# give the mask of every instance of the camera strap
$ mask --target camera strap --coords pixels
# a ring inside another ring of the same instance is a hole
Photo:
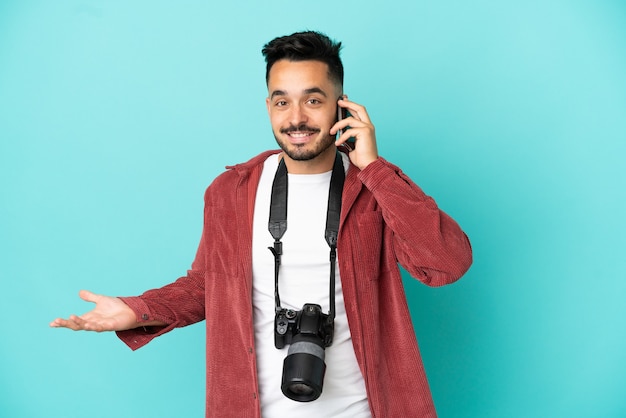
[[[278,282],[279,272],[283,251],[281,239],[287,229],[288,174],[284,158],[280,162],[273,183],[272,188],[268,229],[274,240],[274,247],[268,247],[275,257],[275,294],[276,312],[281,310]],[[325,238],[330,248],[330,303],[329,320],[334,320],[335,314],[335,279],[336,251],[340,219],[342,194],[345,175],[341,154],[337,152],[331,176],[325,231]]]

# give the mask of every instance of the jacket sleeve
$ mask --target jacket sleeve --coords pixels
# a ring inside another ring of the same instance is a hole
[[[385,224],[392,231],[394,251],[398,262],[413,276],[429,286],[441,286],[458,280],[469,268],[472,262],[472,250],[468,238],[455,221],[440,209],[432,198],[428,196],[407,176],[397,167],[380,157],[360,172],[358,176],[367,189],[370,190],[380,207]]]
[[[200,243],[192,266],[185,276],[161,288],[149,290],[139,296],[121,298],[135,313],[139,327],[131,330],[117,332],[118,337],[133,350],[137,349],[145,345],[155,338],[176,328],[187,326],[205,319],[205,294],[206,244],[205,236],[207,232],[206,205],[208,190],[205,194],[205,225]],[[159,321],[168,325],[162,326],[150,326],[142,327],[141,324],[150,321]]]

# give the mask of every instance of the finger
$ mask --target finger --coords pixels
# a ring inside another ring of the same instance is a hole
[[[335,142],[335,145],[339,146],[344,145],[348,145],[352,151],[355,149],[359,140],[359,135],[358,130],[352,129],[343,132]]]
[[[66,321],[61,318],[56,318],[48,325],[51,327],[57,328],[59,327],[63,327],[63,322]]]
[[[85,329],[86,322],[82,317],[75,315],[71,315],[68,322],[76,328],[71,328],[74,329],[81,330]]]
[[[354,116],[349,117],[341,120],[335,123],[331,129],[329,134],[334,135],[340,130],[342,130],[346,133],[348,130],[352,131],[356,129],[364,129],[362,128],[369,129],[373,127],[369,124],[353,117]]]
[[[66,328],[70,329],[75,330],[75,331],[80,329],[77,323],[71,319],[56,318],[53,322],[49,323],[51,327],[58,328]]]
[[[336,135],[339,131],[340,130],[344,130],[345,132],[346,128],[347,128],[351,127],[350,122],[348,119],[342,119],[334,124],[331,128],[329,133],[332,135]]]
[[[344,118],[344,120],[349,118],[350,117],[351,117],[356,120],[360,120],[360,117],[358,116],[356,108],[353,107],[354,103],[348,100],[346,95],[343,96],[338,99],[338,106],[339,106],[348,110],[349,112],[349,116],[348,118]]]
[[[96,303],[100,295],[98,295],[94,293],[87,290],[83,290],[79,291],[79,297],[85,301],[89,302]]]
[[[340,99],[338,103],[339,105],[348,109],[350,113],[355,119],[360,120],[366,123],[370,123],[369,116],[365,107],[349,100]]]
[[[61,328],[59,327],[68,328],[70,327],[70,322],[68,319],[60,318],[55,318],[49,325],[52,327]]]
[[[82,316],[78,316],[74,315],[70,316],[70,325],[72,329],[77,330],[91,331],[100,332],[103,330],[103,326],[97,320],[93,320],[88,313]]]
[[[360,121],[355,121],[348,124],[349,128],[342,131],[340,136],[336,139],[335,143],[339,144],[353,138],[354,138],[356,142],[359,138],[366,138],[371,135],[372,130],[370,126],[371,125],[367,125]]]
[[[354,144],[351,144],[351,149],[355,149],[354,148],[358,139],[358,133],[353,129],[351,129],[346,131],[334,142],[338,146],[343,144],[347,144],[350,139],[354,137]]]
[[[348,153],[352,153],[350,152],[354,151],[354,144],[350,142],[344,142],[342,143],[337,143],[335,144],[337,148],[343,147]]]

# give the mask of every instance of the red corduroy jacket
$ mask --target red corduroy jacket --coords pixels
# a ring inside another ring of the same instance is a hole
[[[364,378],[372,417],[435,417],[436,413],[412,326],[398,262],[413,276],[429,286],[439,286],[454,282],[466,272],[472,261],[470,242],[455,221],[439,209],[433,199],[429,197],[397,167],[380,158],[361,171],[352,164],[346,176],[342,200],[342,211],[338,244],[338,259],[349,326],[357,360]],[[121,298],[136,312],[138,322],[158,320],[170,325],[163,327],[149,327],[120,332],[119,336],[132,350],[137,349],[170,330],[206,320],[206,417],[260,417],[253,323],[252,290],[252,222],[255,196],[264,160],[274,151],[268,151],[245,163],[230,167],[209,186],[205,194],[204,227],[196,257],[187,275],[162,288],[148,291],[139,297]]]

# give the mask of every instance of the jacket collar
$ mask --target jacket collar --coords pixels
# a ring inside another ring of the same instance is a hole
[[[282,151],[278,149],[279,150],[269,150],[262,153],[256,156],[245,162],[234,165],[227,165],[226,168],[228,170],[235,170],[241,175],[245,175],[249,173],[252,169],[259,165],[262,165],[265,160],[271,155],[280,153]]]
[[[342,213],[340,223],[343,223],[350,209],[361,191],[363,186],[362,182],[357,178],[360,171],[355,165],[350,162],[350,166],[347,173],[344,185],[342,200]],[[260,175],[260,171],[264,162],[269,156],[280,153],[280,148],[263,152],[245,162],[234,165],[225,166],[229,170],[235,170],[241,177],[248,177],[254,171],[256,175],[254,177],[254,183],[250,190],[253,191],[252,202],[256,192],[256,188]],[[340,152],[346,152],[340,149]]]

